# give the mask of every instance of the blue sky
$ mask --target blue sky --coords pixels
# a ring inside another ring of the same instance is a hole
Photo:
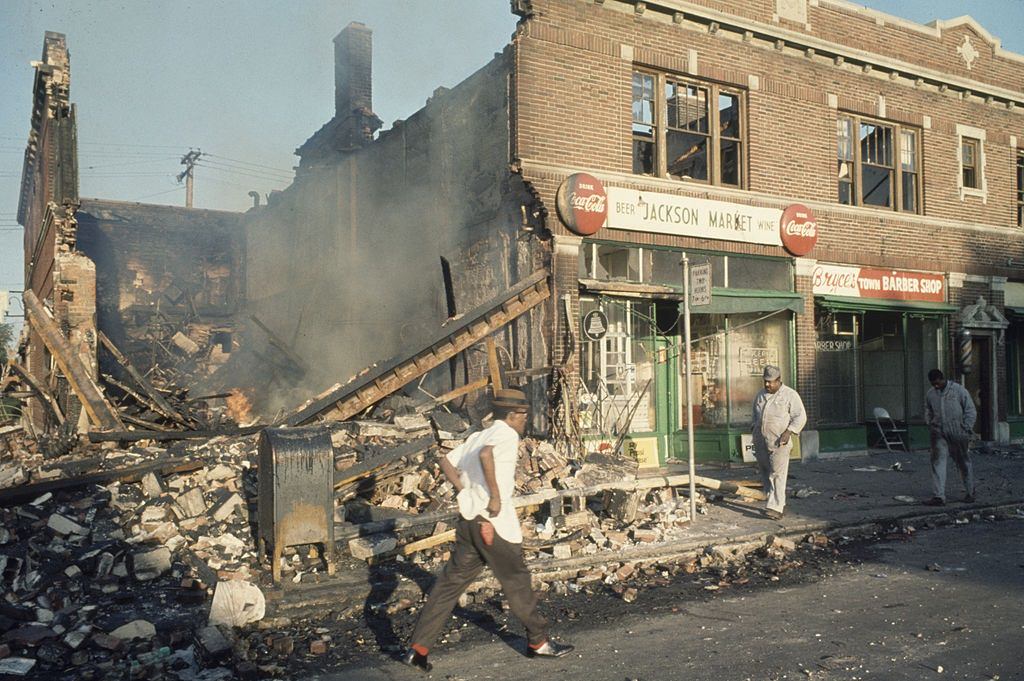
[[[292,151],[333,115],[333,36],[351,21],[362,21],[374,30],[374,109],[387,126],[419,109],[437,86],[453,86],[485,63],[508,42],[516,24],[507,0],[202,0],[3,0],[0,4],[0,290],[22,288],[21,234],[15,223],[23,151],[29,128],[33,71],[28,62],[39,59],[45,30],[66,33],[72,64],[71,99],[77,104],[81,196],[184,205],[184,189],[175,181],[181,155],[195,147],[210,155],[196,172],[195,202],[198,207],[243,210],[252,204],[246,193],[254,189],[263,193],[286,186],[295,160]],[[969,13],[1003,41],[1003,47],[1024,54],[1024,0],[874,0],[865,5],[922,23]],[[14,302],[11,314],[22,312]]]

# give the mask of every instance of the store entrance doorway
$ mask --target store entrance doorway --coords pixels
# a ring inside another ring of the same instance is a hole
[[[976,331],[972,338],[973,352],[975,363],[972,371],[964,376],[964,385],[974,402],[977,412],[977,420],[975,426],[975,432],[979,434],[982,440],[989,441],[994,440],[994,414],[995,402],[993,394],[994,377],[992,376],[994,364],[992,360],[992,336],[978,334]]]

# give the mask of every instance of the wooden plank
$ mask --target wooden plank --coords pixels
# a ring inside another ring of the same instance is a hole
[[[417,374],[387,384],[392,392],[486,337],[515,317],[507,314],[497,314],[495,309],[511,300],[523,300],[516,314],[522,314],[543,302],[550,294],[546,272],[542,270],[516,285],[512,290],[480,306],[459,321],[455,328],[442,328],[443,336],[434,339],[422,349],[403,358],[396,358],[382,363],[343,386],[338,384],[284,417],[280,423],[292,426],[306,424],[320,416],[343,420],[370,406],[367,395],[359,396],[361,390],[387,374],[394,376],[399,368],[411,364],[416,366]],[[487,320],[486,326],[474,333],[469,329],[481,319]],[[387,396],[378,392],[374,402]],[[428,354],[433,355],[427,359],[419,359]]]
[[[428,435],[390,449],[361,463],[336,473],[334,480],[335,489],[341,488],[373,474],[383,467],[403,457],[416,455],[425,451],[437,443],[433,435]]]
[[[29,322],[36,330],[66,378],[71,388],[80,399],[88,417],[93,424],[105,430],[115,430],[122,429],[123,425],[116,412],[105,399],[99,387],[91,376],[89,371],[73,351],[64,336],[32,290],[26,290],[23,294],[23,300]]]
[[[486,340],[487,356],[492,388],[495,394],[499,391],[503,389],[500,367],[497,354],[496,343],[493,337],[489,336]]]
[[[147,473],[159,471],[162,475],[168,475],[196,470],[206,465],[205,461],[183,457],[163,459],[128,467],[111,469],[77,476],[8,488],[0,490],[0,507],[5,507],[31,500],[45,493],[68,489],[74,489],[95,484],[106,484],[114,481],[129,482],[138,482]]]
[[[285,357],[295,370],[304,376],[308,371],[308,367],[301,357],[300,357],[281,339],[255,315],[250,315],[250,319],[265,333],[271,346],[280,352]]]
[[[23,367],[12,359],[8,361],[8,366],[36,393],[43,405],[49,410],[59,424],[63,424],[65,420],[63,413],[57,401],[45,386],[41,383],[29,372],[27,368]]]
[[[147,430],[137,431],[90,432],[88,435],[90,442],[130,442],[142,440],[167,441],[193,439],[210,439],[220,436],[236,437],[249,435],[257,432],[268,426],[259,424],[242,428],[188,431],[151,431]]]
[[[173,408],[148,380],[137,371],[128,359],[102,331],[97,331],[97,337],[101,344],[142,390],[156,408],[155,411],[187,428],[195,427],[195,423],[189,421]]]
[[[434,398],[432,402],[422,405],[415,410],[419,413],[425,413],[442,404],[449,402],[467,394],[486,387],[489,383],[490,379],[486,377],[465,385]]]
[[[611,490],[622,490],[629,491],[688,485],[690,480],[689,474],[672,476],[658,476],[603,483],[582,488],[558,490],[553,489],[513,498],[512,502],[517,507],[538,504],[548,500],[563,497],[587,496]],[[695,483],[706,488],[724,491],[759,500],[765,500],[766,496],[762,492],[731,483],[701,476],[694,476]]]
[[[410,555],[415,552],[436,546],[445,543],[454,541],[456,533],[456,529],[451,529],[427,538],[409,543],[402,547],[402,551],[403,555]]]

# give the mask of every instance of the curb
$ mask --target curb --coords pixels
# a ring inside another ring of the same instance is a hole
[[[762,530],[713,539],[709,537],[681,540],[616,552],[612,555],[600,553],[563,559],[527,562],[533,577],[542,580],[555,580],[575,577],[579,571],[614,562],[644,564],[694,557],[713,547],[728,549],[752,548],[761,545],[771,536],[793,539],[816,533],[860,537],[875,534],[887,526],[925,523],[940,526],[954,524],[957,519],[978,515],[1013,516],[1014,512],[1024,507],[1024,498],[1013,502],[951,509],[946,511],[921,513],[916,511],[855,523],[805,522],[768,531]],[[365,579],[348,577],[342,584],[337,581],[281,590],[279,598],[267,597],[267,617],[301,616],[306,610],[321,612],[326,608],[342,610],[364,607],[369,596],[381,587],[392,586],[387,596],[400,596],[418,600],[424,591],[412,580],[396,578],[395,584],[385,584],[374,580],[368,571]],[[500,587],[495,577],[487,576],[474,581],[468,590]]]

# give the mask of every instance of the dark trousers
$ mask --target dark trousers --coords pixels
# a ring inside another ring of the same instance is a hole
[[[430,649],[442,632],[460,596],[480,573],[485,565],[489,566],[501,585],[512,612],[525,625],[529,644],[537,646],[547,640],[547,621],[537,610],[538,596],[532,589],[530,574],[523,559],[522,545],[510,543],[495,534],[493,544],[488,546],[484,543],[480,531],[481,518],[469,521],[459,518],[456,530],[456,544],[454,552],[435,583],[421,612],[410,642]]]

